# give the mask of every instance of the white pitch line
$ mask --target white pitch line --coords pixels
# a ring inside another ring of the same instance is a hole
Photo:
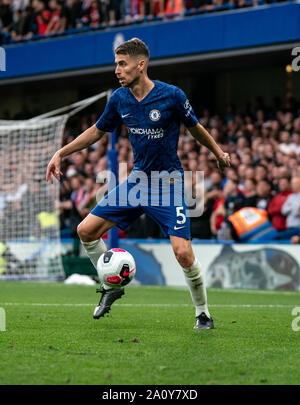
[[[209,307],[232,308],[284,308],[293,307],[299,305],[300,307],[300,302],[297,304],[237,304],[210,304]],[[35,306],[64,307],[79,307],[90,306],[94,306],[97,304],[83,303],[72,304],[62,303],[24,303],[8,302],[0,303],[0,306]],[[160,303],[154,304],[117,304],[117,303],[113,306],[134,307],[191,307],[192,304],[158,304]]]

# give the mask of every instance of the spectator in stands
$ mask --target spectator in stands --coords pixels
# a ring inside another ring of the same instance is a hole
[[[155,16],[160,17],[162,18],[166,13],[167,15],[167,8],[168,2],[165,0],[150,0],[150,10],[149,17]],[[176,14],[181,15],[183,12],[183,0],[175,0],[171,5],[169,1],[169,7],[171,6],[172,7],[170,11],[173,10],[173,13]]]
[[[46,29],[45,34],[45,35],[49,35],[57,33],[61,33],[66,29],[67,23],[67,12],[63,0],[50,0],[49,5],[51,12],[51,17]]]
[[[289,177],[289,170],[288,168],[284,166],[280,166],[279,168],[278,166],[278,171],[280,179],[282,177]]]
[[[88,206],[90,202],[91,196],[91,189],[87,190],[84,186],[84,182],[77,172],[73,168],[69,169],[67,175],[68,180],[70,183],[70,187],[72,191],[69,200],[64,201],[60,201],[59,206],[59,210],[66,210],[70,211],[69,217],[70,225],[70,232],[72,237],[77,237],[77,226],[82,220],[89,212]]]
[[[31,6],[27,6],[24,11],[22,10],[18,10],[18,18],[11,28],[10,32],[11,36],[12,39],[17,42],[19,41],[26,40],[30,39],[32,37],[34,28],[33,27],[35,16],[34,17],[34,12]]]
[[[298,156],[300,155],[300,132],[294,132],[292,136],[292,141],[293,139],[291,150],[293,152]]]
[[[219,196],[219,198],[216,198],[212,207],[212,211],[210,217],[210,229],[213,236],[216,237],[218,232],[220,229],[225,219],[226,213],[225,205],[225,201],[223,196]]]
[[[287,131],[291,132],[293,128],[293,119],[294,119],[293,115],[291,111],[286,111],[284,115],[283,116],[283,120],[284,129]]]
[[[271,123],[269,121],[265,122],[262,126],[261,131],[262,138],[267,139],[269,140],[272,128]]]
[[[22,17],[22,10],[20,9],[14,11],[14,18],[11,24],[9,25],[8,30],[9,32],[10,30],[11,37],[14,41],[18,41],[22,39],[21,31]]]
[[[77,152],[76,152],[69,157],[69,160],[73,163],[76,168],[76,169],[79,174],[83,174],[84,173],[85,163],[85,159],[83,151],[79,151]],[[96,157],[98,158],[98,156]],[[96,160],[98,161],[98,159]]]
[[[291,181],[291,184],[293,193],[288,196],[285,202],[282,207],[281,213],[286,216],[286,226],[287,228],[291,228],[300,227],[300,177],[293,177]]]
[[[271,219],[272,225],[276,230],[281,231],[286,229],[286,217],[282,213],[282,208],[289,195],[292,193],[290,182],[288,177],[283,177],[279,179],[279,193],[275,195],[268,205],[268,213]]]
[[[217,170],[213,170],[210,176],[211,180],[211,184],[209,190],[208,188],[208,192],[212,191],[213,190],[217,190],[222,191],[222,186],[223,178],[221,173]]]
[[[291,153],[293,150],[293,146],[291,142],[291,140],[290,133],[286,130],[280,132],[280,139],[279,150],[283,153],[287,155]]]
[[[275,152],[275,148],[271,143],[268,143],[264,144],[264,155],[266,160],[270,162],[271,161],[273,160]]]
[[[229,179],[226,183],[224,187],[225,204],[226,215],[227,217],[244,206],[245,197],[238,187],[238,181],[233,179]]]
[[[0,26],[1,30],[5,33],[9,31],[9,28],[13,22],[12,0],[0,0]]]
[[[2,211],[3,209],[0,231],[6,228],[5,226],[9,227],[13,227],[16,233],[15,236],[17,236],[17,230],[18,218],[21,214],[22,210],[24,207],[24,197],[28,192],[29,187],[27,183],[24,175],[21,171],[18,173],[11,173],[11,170],[7,170],[9,174],[5,175],[10,177],[6,177],[6,182],[2,184]],[[14,182],[7,180],[12,178],[10,176],[14,176]],[[34,204],[33,209],[34,210],[38,204]],[[27,213],[29,206],[27,206]],[[28,235],[26,233],[26,238]]]
[[[215,201],[213,195],[217,190],[214,190],[209,193],[205,193],[203,202],[202,200],[203,206],[203,211],[202,215],[193,217],[190,218],[191,228],[191,234],[192,238],[205,239],[210,239],[212,236],[210,221],[211,216],[213,207]],[[200,185],[198,184],[195,186],[196,190],[196,194],[200,195],[200,199],[203,198],[201,195],[201,191],[199,194],[199,189]]]
[[[245,206],[247,203],[248,199],[252,199],[251,198],[256,196],[256,180],[253,178],[246,178],[245,180],[243,192],[244,195],[247,200],[245,202]]]
[[[59,201],[56,205],[59,212],[60,220],[60,229],[69,229],[70,227],[70,212],[69,205],[64,205],[65,202],[70,200],[72,191],[70,182],[67,173],[63,167],[63,164],[61,169],[64,173],[61,179],[60,192]],[[73,168],[73,174],[77,173],[76,172],[75,168]],[[65,161],[62,163],[66,163],[66,159]]]
[[[262,164],[258,164],[255,168],[255,178],[257,182],[258,182],[263,179],[266,179],[268,176],[268,170],[267,166],[266,166]]]
[[[96,183],[94,177],[92,176],[87,176],[84,181],[84,187],[89,196],[89,200],[86,203],[84,208],[85,208],[87,214],[96,206],[97,202],[97,193],[100,188],[100,184]]]
[[[160,1],[152,1],[154,10],[156,7],[156,12],[150,14],[155,14],[159,17],[162,17],[165,10],[165,14],[170,15],[174,14],[177,15],[181,15],[183,12],[183,0],[168,0],[164,1],[158,0]],[[195,3],[198,0],[194,0]],[[165,3],[165,8],[164,6]]]
[[[34,34],[40,35],[44,35],[46,31],[51,18],[51,14],[50,10],[47,9],[46,2],[43,0],[33,0],[33,7],[35,14],[35,20],[37,27],[34,31]]]
[[[134,20],[136,19],[141,20],[146,16],[144,15],[148,16],[150,10],[149,9],[149,4],[150,2],[146,0],[132,0],[131,3],[131,14]]]
[[[85,26],[89,26],[93,28],[97,28],[101,22],[105,22],[106,10],[105,11],[103,10],[105,14],[103,16],[102,11],[102,10],[98,1],[99,0],[90,0],[92,1],[86,3],[86,7],[84,8],[83,8],[81,20],[80,21],[77,25],[78,27]]]
[[[267,240],[269,238],[273,239],[277,237],[278,233],[272,226],[268,219],[267,211],[252,207],[245,207],[235,212],[224,221],[217,235],[218,240],[234,240],[238,242],[246,242],[250,240],[263,241]]]
[[[225,170],[226,175],[226,179],[230,179],[235,181],[238,182],[239,180],[239,178],[237,172],[234,168],[230,167]]]
[[[238,168],[241,163],[241,159],[238,153],[234,152],[232,152],[231,155],[231,167],[235,168],[233,169],[238,169]]]
[[[109,25],[113,25],[124,20],[125,20],[125,0],[111,0],[107,2],[108,6]],[[105,2],[108,0],[103,0],[105,5]]]
[[[257,207],[255,208],[266,210],[272,198],[273,197],[271,193],[272,187],[270,183],[267,179],[262,179],[257,182],[256,190],[256,194],[246,198],[244,202],[244,207]]]
[[[248,166],[245,171],[245,180],[250,179],[255,179],[255,170],[252,166]]]
[[[245,186],[246,172],[247,166],[243,164],[240,164],[237,169],[238,177],[239,177],[239,181],[238,186],[241,191],[243,191]]]
[[[80,0],[66,0],[66,4],[67,22],[67,29],[72,29],[76,28],[77,24],[80,20],[82,11],[82,1]]]
[[[236,144],[236,148],[237,154],[241,157],[243,154],[244,150],[249,148],[249,143],[248,139],[244,136],[240,136],[237,140]]]
[[[89,177],[89,178],[91,177],[95,179],[96,177],[94,171],[94,167],[91,163],[87,161],[84,166],[84,172],[85,176]]]
[[[298,117],[294,120],[293,127],[293,131],[296,132],[300,133],[300,117]]]

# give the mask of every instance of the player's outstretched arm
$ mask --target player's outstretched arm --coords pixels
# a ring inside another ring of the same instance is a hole
[[[104,132],[99,130],[95,125],[93,125],[85,131],[74,140],[57,151],[52,158],[48,165],[46,175],[46,181],[50,180],[53,185],[53,176],[58,180],[59,180],[61,173],[60,169],[61,163],[62,158],[80,150],[84,149],[89,146],[96,142],[103,136]]]
[[[205,128],[199,123],[196,126],[187,128],[189,131],[196,140],[204,146],[206,147],[216,156],[218,167],[222,172],[225,167],[230,167],[230,157],[228,153],[224,153],[223,151],[215,141],[213,138]]]

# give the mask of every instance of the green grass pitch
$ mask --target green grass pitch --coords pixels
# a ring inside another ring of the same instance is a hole
[[[4,308],[6,315],[6,331],[0,331],[0,385],[49,385],[91,385],[175,385],[254,384],[263,385],[300,384],[300,332],[292,330],[292,309],[300,304],[300,292],[208,289],[208,299],[215,326],[214,330],[198,331],[192,329],[195,323],[194,310],[188,290],[184,288],[160,287],[141,287],[129,286],[121,300],[115,302],[109,315],[96,321],[92,317],[93,310],[99,299],[94,287],[67,285],[60,283],[0,282],[0,307]]]

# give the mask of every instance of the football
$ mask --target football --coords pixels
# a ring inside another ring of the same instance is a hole
[[[118,288],[126,286],[134,278],[136,271],[136,266],[135,261],[132,255],[126,250],[117,248],[114,248],[109,250],[102,254],[98,260],[97,266],[97,270],[100,281],[100,283],[112,288]]]

